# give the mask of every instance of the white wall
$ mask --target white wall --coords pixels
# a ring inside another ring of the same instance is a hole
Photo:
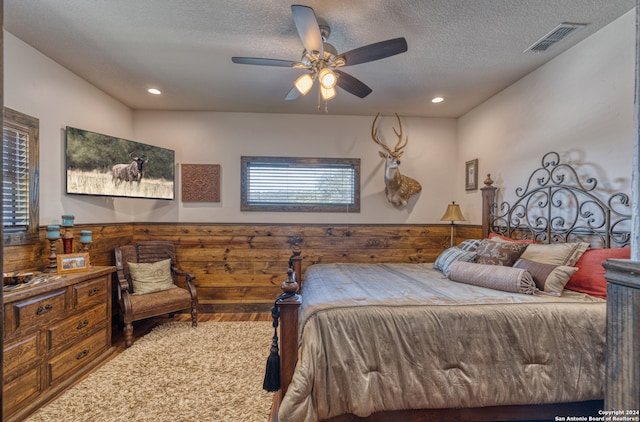
[[[60,216],[64,213],[74,214],[76,223],[131,221],[133,217],[133,200],[91,197],[65,194],[65,144],[64,130],[67,125],[129,139],[132,135],[133,115],[130,109],[40,53],[4,30],[4,105],[15,110],[39,119],[40,189],[40,225],[60,223]]]
[[[398,209],[387,203],[384,193],[383,173],[384,165],[378,153],[380,149],[373,141],[370,134],[373,117],[351,116],[226,113],[137,111],[135,115],[134,133],[136,140],[176,150],[176,162],[191,164],[221,164],[221,202],[217,204],[184,203],[180,201],[180,180],[178,176],[177,200],[170,203],[156,204],[146,201],[136,202],[136,220],[147,221],[223,222],[366,223],[415,223],[438,222],[448,202],[454,199],[450,195],[454,181],[441,175],[449,174],[450,163],[455,162],[455,119],[402,118],[403,129],[409,140],[402,161],[402,172],[420,181],[424,190],[411,200],[407,207]],[[309,157],[361,158],[361,213],[348,213],[240,212],[240,159],[242,155]],[[391,126],[398,127],[395,117],[385,116],[378,121],[380,135],[392,147],[397,140]]]
[[[480,181],[490,172],[506,199],[513,198],[516,187],[525,187],[530,173],[541,165],[542,156],[549,151],[560,152],[562,161],[589,171],[599,182],[598,186],[611,191],[623,191],[630,194],[633,144],[633,116],[635,49],[635,10],[633,10],[458,119],[458,154],[457,173],[460,178],[456,185],[462,208],[473,224],[481,221],[480,205],[481,201],[480,192],[464,193],[464,162],[479,157]]]
[[[62,213],[74,213],[78,223],[103,223],[125,221],[178,222],[413,223],[436,223],[452,199],[460,203],[469,223],[480,224],[480,193],[464,191],[464,162],[478,157],[480,182],[489,171],[501,189],[510,192],[525,183],[531,170],[537,167],[543,154],[549,151],[560,152],[566,161],[588,165],[593,168],[602,185],[612,190],[629,191],[631,174],[635,37],[635,19],[632,11],[457,120],[449,119],[403,118],[403,125],[409,140],[402,166],[403,172],[421,181],[424,191],[405,209],[396,209],[387,203],[383,193],[383,166],[369,133],[373,117],[354,116],[132,111],[14,37],[5,32],[5,105],[40,119],[40,220],[42,225],[58,221]],[[278,213],[240,212],[240,159],[242,155],[357,157],[362,159],[362,213]],[[176,150],[176,200],[169,201],[65,195],[63,128],[68,125]],[[220,164],[222,169],[222,201],[216,204],[181,203],[179,163],[198,164]],[[382,122],[382,134],[392,143],[394,118],[386,117]]]

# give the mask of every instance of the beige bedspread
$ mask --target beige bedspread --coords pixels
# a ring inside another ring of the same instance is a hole
[[[367,416],[376,411],[425,408],[476,407],[514,404],[533,404],[603,399],[606,301],[585,295],[566,291],[561,297],[510,293],[450,281],[428,264],[327,264],[310,266],[305,275],[301,313],[299,358],[291,384],[279,410],[279,421],[315,421],[346,413]]]

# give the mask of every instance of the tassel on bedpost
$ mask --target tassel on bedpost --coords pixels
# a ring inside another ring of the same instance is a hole
[[[287,271],[287,279],[282,283],[281,288],[284,292],[278,296],[271,310],[274,332],[270,349],[270,353],[266,363],[265,377],[263,383],[263,389],[270,392],[274,392],[280,390],[280,373],[281,369],[280,360],[277,329],[279,324],[280,312],[279,306],[286,300],[290,298],[294,298],[295,303],[300,304],[300,300],[297,294],[298,289],[298,285],[293,276],[294,270],[290,267]],[[296,344],[297,342],[297,323],[296,325]],[[287,337],[287,333],[283,334],[285,340]],[[297,306],[296,308],[296,319],[297,317]],[[285,384],[288,386],[288,382]]]
[[[271,345],[270,352],[266,365],[265,375],[263,383],[263,389],[270,392],[274,392],[280,389],[280,360],[278,344],[277,327],[278,327],[279,311],[276,303],[271,309],[274,332]]]

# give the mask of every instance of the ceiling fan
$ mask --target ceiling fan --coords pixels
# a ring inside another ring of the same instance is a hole
[[[297,78],[293,87],[286,96],[285,100],[293,100],[307,94],[311,89],[315,80],[319,80],[319,88],[320,96],[325,100],[329,100],[336,96],[335,85],[360,98],[364,98],[372,92],[371,88],[356,78],[337,68],[370,62],[406,52],[408,48],[404,37],[387,40],[357,48],[344,53],[338,54],[335,48],[330,44],[326,42],[330,33],[330,28],[326,23],[317,19],[312,8],[300,5],[291,5],[294,21],[303,44],[304,50],[300,61],[293,61],[263,58],[239,57],[232,57],[233,63],[267,66],[286,67],[307,70],[304,74]]]

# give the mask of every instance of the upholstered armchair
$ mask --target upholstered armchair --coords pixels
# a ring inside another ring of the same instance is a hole
[[[168,314],[190,308],[193,328],[197,326],[197,295],[194,283],[195,275],[181,270],[176,263],[175,245],[169,241],[144,241],[129,245],[122,246],[115,249],[115,258],[118,281],[117,297],[124,326],[125,347],[129,347],[133,341],[133,322],[139,320],[161,315]]]

